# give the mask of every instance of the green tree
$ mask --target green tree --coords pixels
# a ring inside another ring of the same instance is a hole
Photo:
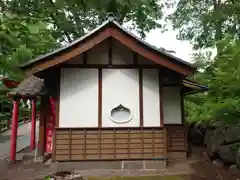
[[[202,71],[195,74],[192,78],[204,84],[208,85],[210,89],[208,92],[191,95],[186,97],[186,109],[187,117],[189,121],[200,122],[205,121],[209,122],[216,121],[223,121],[229,123],[239,123],[240,113],[240,60],[240,40],[236,39],[231,36],[227,36],[217,44],[221,50],[214,60],[215,61],[205,61],[206,57],[201,59],[202,62],[206,62],[203,66]]]
[[[0,21],[1,21],[0,28],[0,73],[1,75],[20,80],[22,76],[21,75],[20,71],[17,67],[18,64],[23,63],[34,57],[49,51],[53,50],[57,45],[56,41],[54,39],[51,35],[51,29],[47,28],[47,25],[45,24],[39,19],[11,14],[2,14]]]
[[[240,1],[238,0],[191,0],[173,0],[170,2],[176,6],[175,11],[166,18],[173,23],[173,27],[178,31],[178,38],[182,40],[187,40],[192,42],[195,49],[203,48],[214,47],[218,41],[223,39],[225,33],[231,34],[235,38],[239,38],[240,30]],[[219,47],[216,48],[219,50]]]
[[[119,23],[129,22],[130,21],[134,29],[144,38],[146,32],[150,30],[162,26],[156,21],[162,17],[162,9],[163,5],[162,1],[154,0],[105,0],[103,1],[95,0],[41,0],[43,1],[37,0],[34,1],[30,0],[2,0],[1,2],[2,12],[11,12],[23,16],[38,18],[47,23],[53,28],[52,36],[60,42],[68,43],[81,36],[101,23],[106,17],[107,13],[114,13]]]

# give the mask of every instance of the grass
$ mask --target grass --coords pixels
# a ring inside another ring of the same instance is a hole
[[[140,177],[112,177],[108,178],[96,177],[91,177],[87,179],[89,180],[184,180],[184,179],[178,176],[144,176]]]

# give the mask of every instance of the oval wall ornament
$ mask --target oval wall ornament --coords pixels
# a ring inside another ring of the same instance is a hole
[[[132,114],[130,109],[126,107],[121,104],[117,106],[111,110],[110,114],[110,118],[112,121],[116,123],[121,124],[129,122],[132,118]]]

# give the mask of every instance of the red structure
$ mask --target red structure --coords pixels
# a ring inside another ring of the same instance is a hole
[[[15,99],[13,103],[13,107],[12,122],[12,130],[11,139],[10,156],[10,161],[14,163],[16,162],[16,148],[17,142],[16,144],[17,134],[18,122],[19,106],[19,99]]]
[[[35,144],[36,140],[35,141],[36,133],[36,99],[32,99],[32,109],[31,124],[31,134],[30,145],[30,149],[32,152],[35,148]]]

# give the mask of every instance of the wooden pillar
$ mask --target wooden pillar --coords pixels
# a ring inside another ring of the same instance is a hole
[[[11,138],[10,155],[10,161],[13,163],[17,162],[16,161],[16,154],[17,138],[17,133],[18,123],[19,107],[19,100],[18,98],[14,98],[13,104],[12,121],[12,127]]]
[[[39,137],[38,152],[38,156],[44,156],[45,146],[45,120],[47,104],[46,101],[46,97],[42,97],[41,100],[40,110],[40,114],[39,131]]]
[[[35,148],[36,139],[35,141],[36,133],[36,99],[32,99],[32,109],[31,124],[31,132],[30,145],[30,149],[32,152]]]
[[[164,100],[163,85],[163,78],[160,70],[159,73],[159,94],[160,100],[159,98],[160,112],[160,126],[163,127],[164,127]]]
[[[181,123],[184,124],[185,120],[185,116],[184,103],[184,95],[183,86],[180,91],[181,105]]]

